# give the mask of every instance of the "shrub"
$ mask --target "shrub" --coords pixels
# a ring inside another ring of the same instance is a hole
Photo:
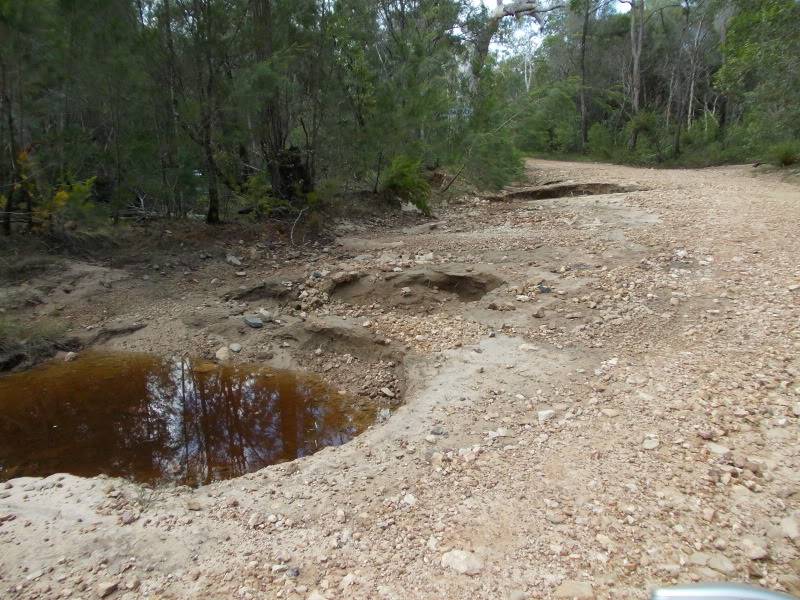
[[[524,163],[521,156],[510,137],[500,132],[491,132],[484,134],[478,134],[474,136],[470,149],[466,158],[466,173],[469,180],[480,189],[489,190],[498,190],[522,176]]]
[[[5,370],[13,368],[21,364],[32,364],[51,356],[59,349],[65,349],[68,343],[65,336],[65,327],[60,323],[52,321],[42,321],[24,324],[10,319],[0,319],[0,370]]]
[[[800,142],[787,141],[771,146],[768,151],[768,160],[770,163],[780,167],[785,167],[800,163]]]
[[[600,123],[595,123],[588,129],[588,146],[590,154],[600,158],[609,159],[615,154],[615,144],[614,137],[608,127]]]
[[[430,185],[424,177],[422,170],[421,161],[402,155],[394,158],[387,171],[383,187],[384,191],[393,195],[403,201],[408,201],[412,203],[426,216],[431,214],[429,203],[430,193]]]
[[[15,282],[28,279],[44,272],[51,267],[57,262],[55,258],[50,256],[37,254],[29,256],[13,256],[6,258],[0,258],[0,280]]]

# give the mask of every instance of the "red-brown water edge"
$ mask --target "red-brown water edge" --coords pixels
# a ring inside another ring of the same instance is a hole
[[[21,476],[44,476],[61,472],[84,476],[103,474],[149,483],[169,481],[195,486],[244,474],[268,465],[310,454],[324,447],[345,444],[375,420],[376,406],[330,389],[315,377],[249,365],[221,365],[194,359],[164,359],[145,354],[119,353],[85,353],[73,362],[54,362],[0,378],[0,481]]]

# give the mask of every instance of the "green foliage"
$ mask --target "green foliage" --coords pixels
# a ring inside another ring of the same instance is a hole
[[[756,122],[764,135],[760,145],[764,147],[781,139],[787,135],[800,136],[800,106],[795,98],[800,85],[800,71],[797,67],[797,58],[800,54],[800,28],[796,27],[800,19],[800,4],[794,0],[735,0],[736,13],[731,21],[725,44],[726,60],[716,75],[715,81],[721,90],[744,105],[747,118]]]
[[[257,220],[270,217],[275,213],[288,210],[291,207],[288,201],[273,196],[268,176],[263,171],[250,176],[245,182],[241,199],[246,208],[253,208],[252,215]]]
[[[771,146],[768,151],[769,162],[780,167],[788,167],[800,163],[800,142],[796,141],[786,141]]]
[[[57,261],[51,256],[40,254],[14,256],[0,259],[0,280],[15,282],[25,280],[44,272],[53,266]]]
[[[64,227],[68,225],[73,226],[81,225],[91,227],[97,227],[109,219],[109,207],[105,205],[101,206],[94,202],[93,189],[96,178],[92,177],[86,180],[60,185],[52,192],[46,192],[37,200],[34,212],[34,218],[36,222],[50,230]]]
[[[62,323],[51,320],[44,320],[26,323],[3,317],[0,321],[0,370],[12,368],[22,363],[31,364],[52,356],[58,350],[67,346],[66,329]]]
[[[422,172],[421,161],[404,155],[398,155],[392,162],[387,170],[383,185],[383,191],[402,201],[412,202],[424,215],[431,215],[431,210],[429,204],[431,189]]]
[[[580,116],[575,104],[576,84],[575,79],[562,82],[558,82],[541,90],[537,90],[526,99],[527,109],[520,119],[516,142],[521,149],[532,153],[570,153],[578,150],[580,143]]]
[[[591,154],[599,158],[606,159],[612,158],[615,152],[615,141],[614,136],[609,127],[602,123],[595,123],[589,128],[588,135],[588,149]]]
[[[511,137],[502,131],[473,135],[470,150],[466,159],[465,168],[468,179],[481,189],[497,190],[510,183],[521,178],[523,174],[523,166],[522,155],[516,148]]]

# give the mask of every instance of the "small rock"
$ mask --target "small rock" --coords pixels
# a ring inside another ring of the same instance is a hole
[[[241,352],[242,348],[241,344],[237,343],[232,343],[227,347],[229,348],[231,352],[237,353]]]
[[[120,518],[122,525],[128,525],[134,523],[138,519],[138,515],[131,511],[126,511],[122,513]]]
[[[263,322],[261,318],[253,315],[249,315],[244,317],[245,324],[252,328],[258,329],[263,327]]]
[[[230,351],[227,346],[223,346],[218,349],[215,354],[216,359],[222,362],[230,360]]]
[[[478,556],[471,552],[460,550],[452,550],[442,555],[441,562],[442,566],[453,570],[461,574],[472,575],[476,575],[481,572],[484,566],[483,560]]]
[[[242,262],[239,258],[234,255],[230,254],[229,254],[227,255],[226,256],[226,262],[231,265],[234,266],[238,267],[242,266]]]
[[[712,556],[708,562],[708,567],[722,574],[731,576],[736,574],[737,571],[735,566],[732,561],[725,556],[720,554]]]
[[[76,359],[77,357],[77,353],[75,352],[69,351],[71,352],[67,352],[64,356],[64,362],[70,362]]]
[[[767,541],[765,539],[753,536],[744,536],[741,541],[741,547],[747,557],[751,560],[761,560],[767,558],[769,554]]]
[[[555,414],[555,410],[549,409],[539,410],[537,413],[538,422],[541,424],[546,422],[554,418]]]
[[[98,596],[101,598],[104,598],[110,595],[117,590],[118,586],[118,582],[114,581],[106,581],[98,584],[97,589]]]
[[[571,581],[564,581],[554,592],[554,597],[575,600],[594,600],[594,592],[591,584],[587,582]]]
[[[720,457],[724,457],[730,454],[731,450],[728,448],[719,444],[712,442],[708,442],[706,445],[707,450],[711,453],[715,455]]]
[[[251,516],[248,521],[248,527],[251,529],[255,529],[264,522],[264,515],[258,512],[254,512]]]
[[[537,307],[535,311],[531,315],[535,318],[543,318],[545,315],[544,309],[541,307]]]
[[[380,391],[385,396],[389,398],[394,398],[395,394],[388,388],[387,387],[383,387]]]
[[[609,418],[614,418],[618,416],[619,416],[619,411],[614,409],[605,408],[600,410],[600,413]]]
[[[661,444],[657,438],[648,437],[643,441],[642,446],[645,450],[653,450],[657,448]]]
[[[126,580],[125,587],[129,590],[137,590],[141,585],[140,581],[137,576],[132,576]]]

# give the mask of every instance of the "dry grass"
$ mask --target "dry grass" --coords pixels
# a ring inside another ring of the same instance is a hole
[[[65,326],[60,322],[49,320],[26,323],[4,317],[0,322],[0,371],[11,369],[24,364],[28,365],[33,364],[50,357],[58,350],[68,348],[69,344]]]

